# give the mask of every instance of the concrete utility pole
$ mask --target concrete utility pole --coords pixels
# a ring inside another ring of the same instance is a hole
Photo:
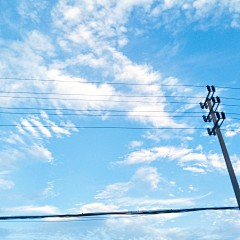
[[[209,108],[209,111],[208,116],[203,116],[204,121],[207,122],[211,122],[212,119],[215,126],[211,129],[207,128],[209,136],[210,135],[215,135],[217,134],[221,147],[227,167],[230,177],[234,191],[238,205],[238,206],[240,210],[240,192],[239,187],[230,159],[228,152],[221,133],[220,128],[222,124],[225,119],[225,115],[222,111],[221,114],[218,111],[217,113],[217,109],[220,103],[220,98],[218,97],[213,97],[215,91],[215,87],[213,86],[207,86],[208,94],[204,103],[200,103],[200,105],[202,109],[207,108],[205,109]],[[219,123],[220,120],[222,120],[220,124]]]

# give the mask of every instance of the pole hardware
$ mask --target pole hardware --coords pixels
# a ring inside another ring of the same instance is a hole
[[[215,92],[215,88],[216,87],[212,86],[211,87],[207,85],[208,94],[203,104],[201,101],[200,105],[202,109],[206,108],[207,110],[208,106],[207,102],[208,102],[210,94],[212,93],[212,96],[210,98],[213,97],[213,96]]]
[[[225,119],[225,113],[223,112],[221,112],[221,116],[219,112],[215,112],[217,120],[216,121],[213,128],[212,129],[211,131],[210,128],[207,128],[208,133],[211,137],[211,135],[216,135],[216,129],[217,127],[220,128]],[[219,121],[222,119],[221,123],[219,125]],[[204,115],[203,117],[205,117]]]
[[[208,128],[207,129],[209,135],[215,135],[217,134],[219,141],[223,154],[227,168],[231,181],[236,198],[238,205],[239,211],[240,209],[240,191],[237,179],[233,168],[230,159],[225,143],[222,136],[220,128],[226,118],[226,116],[224,112],[219,113],[217,110],[218,107],[221,102],[219,97],[213,97],[213,96],[215,92],[215,87],[213,86],[207,86],[208,93],[204,103],[201,102],[200,105],[202,109],[208,109],[209,107],[209,112],[207,116],[203,116],[204,123],[205,122],[211,122],[213,119],[214,126],[212,129]]]

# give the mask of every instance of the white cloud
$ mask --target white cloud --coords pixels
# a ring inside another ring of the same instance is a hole
[[[203,150],[203,148],[201,144],[199,144],[196,148],[196,150]]]
[[[38,206],[28,205],[30,206],[24,206],[8,208],[1,208],[0,212],[1,211],[3,213],[7,213],[9,215],[16,215],[20,213],[21,214],[34,214],[32,215],[39,214],[59,214],[59,211],[57,207],[47,205],[45,206],[40,207]]]
[[[119,207],[115,205],[111,204],[107,205],[105,205],[102,203],[101,203],[95,202],[97,203],[92,203],[84,205],[80,208],[79,212],[81,213],[98,212],[105,212],[116,211]]]
[[[65,127],[68,128],[69,128],[74,131],[78,132],[78,130],[74,124],[69,120],[67,120],[67,123],[66,123],[62,121],[60,124]]]
[[[226,130],[225,135],[227,137],[232,137],[236,135],[236,134],[240,132],[240,124],[236,123],[232,123],[234,124],[230,124],[226,126]]]
[[[59,195],[59,193],[54,193],[53,189],[54,187],[54,186],[53,182],[48,182],[47,185],[48,183],[48,187],[47,187],[38,195],[41,197],[45,198],[50,197],[54,197]]]
[[[194,188],[191,184],[189,187],[189,189],[194,191],[198,191],[198,188]]]
[[[221,172],[225,172],[226,168],[226,166],[224,162],[223,156],[219,154],[215,153],[216,154],[210,154],[208,155],[208,159],[209,159],[212,166],[216,169]]]
[[[204,169],[195,167],[184,167],[183,170],[190,171],[194,173],[206,173]]]
[[[136,181],[140,181],[140,186],[144,186],[145,187],[148,189],[156,189],[158,184],[159,183],[161,179],[160,175],[157,171],[157,168],[151,167],[143,167],[138,169],[132,178],[132,179]]]
[[[35,30],[28,34],[28,36],[27,41],[29,46],[37,53],[41,54],[45,53],[51,56],[54,56],[54,48],[52,44],[51,44],[49,39],[44,35],[39,32],[40,31]]]
[[[47,138],[51,137],[51,134],[49,130],[45,127],[44,127],[42,123],[32,118],[32,119],[29,120],[34,124],[34,125],[38,127],[38,129],[46,136],[44,137],[49,137]]]
[[[2,140],[9,143],[13,144],[22,143],[20,144],[25,144],[25,143],[22,138],[23,137],[21,137],[17,134],[11,133],[11,134],[8,138],[4,138],[0,139]]]
[[[194,22],[196,23],[196,27],[205,30],[212,26],[221,25],[224,27],[239,27],[239,21],[234,19],[239,18],[240,8],[239,2],[235,0],[224,1],[218,0],[184,0],[182,1],[172,0],[160,2],[152,11],[150,16],[159,18],[159,25],[167,27],[173,30],[175,26],[178,26],[178,31],[185,27],[187,23],[188,24]],[[184,16],[184,18],[181,17]]]
[[[133,141],[131,142],[130,143],[130,148],[134,148],[139,147],[144,143],[141,141]]]
[[[32,146],[27,149],[26,149],[28,153],[37,158],[38,159],[48,160],[47,161],[47,162],[52,163],[54,158],[53,159],[52,154],[49,150],[42,146],[39,146],[35,144],[35,145]]]
[[[5,180],[1,178],[0,179],[0,189],[8,189],[13,188],[15,184],[14,183],[13,181],[9,180]]]
[[[96,199],[109,198],[118,197],[122,197],[127,191],[135,185],[131,182],[126,182],[128,183],[118,183],[112,184],[107,186],[106,190],[103,191],[95,196]]]
[[[44,119],[49,119],[49,117],[47,113],[45,111],[41,110],[40,109],[41,117]]]
[[[139,151],[133,152],[127,156],[125,160],[123,161],[119,161],[116,163],[123,164],[136,164],[144,162],[150,163],[151,162],[159,159],[160,158],[164,158],[169,157],[170,160],[173,160],[182,157],[187,154],[193,151],[191,150],[193,149],[180,148],[170,147],[166,146],[164,147],[157,147],[150,149],[143,149]]]
[[[24,154],[19,151],[19,150],[12,148],[7,148],[9,149],[2,150],[0,153],[0,166],[6,166],[10,167],[9,166],[13,167],[14,166],[14,162],[16,162],[18,160],[22,159],[22,158]]]
[[[159,208],[159,206],[168,205],[184,206],[189,206],[194,205],[194,201],[200,199],[201,199],[211,194],[212,193],[210,193],[203,196],[192,198],[179,198],[161,199],[152,199],[148,197],[140,198],[134,198],[128,197],[116,199],[114,202],[121,206],[141,206],[143,205],[148,206],[157,205]]]
[[[197,153],[190,153],[186,155],[185,155],[180,158],[180,162],[183,163],[183,162],[196,161],[205,162],[207,161],[207,157],[204,154],[200,153],[201,154]]]
[[[46,8],[47,4],[47,1],[44,0],[40,2],[37,2],[33,0],[25,0],[21,1],[17,8],[18,12],[22,18],[24,20],[29,19],[35,22],[39,22],[39,21],[41,17],[41,11],[42,11]]]
[[[25,119],[21,119],[21,123],[25,129],[29,131],[34,137],[39,138],[39,134],[31,124]]]

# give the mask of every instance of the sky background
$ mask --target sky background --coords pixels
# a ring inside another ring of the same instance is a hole
[[[222,126],[222,131],[238,180],[240,180],[240,152],[239,145],[240,135],[239,99],[240,88],[239,80],[240,38],[240,1],[236,0],[92,0],[70,1],[1,0],[0,7],[0,114],[1,118],[0,133],[0,215],[32,215],[114,211],[126,211],[228,206],[237,206],[235,198],[217,137],[208,135],[206,129],[193,129],[211,127],[213,123],[205,124],[201,116],[207,111],[200,109],[199,102],[204,100],[207,94],[206,85],[216,85],[216,96],[220,97],[222,102],[218,109],[225,112],[227,117]],[[240,239],[239,211],[208,211],[202,212],[133,217],[110,217],[66,220],[62,222],[56,220],[1,222],[0,239],[174,239]],[[103,127],[123,127],[143,129],[112,129]]]

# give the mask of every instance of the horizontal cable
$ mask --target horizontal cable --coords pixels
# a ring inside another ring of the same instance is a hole
[[[117,129],[136,130],[144,130],[148,129],[157,130],[195,130],[202,130],[207,128],[186,127],[146,127],[130,127],[112,126],[114,127],[108,126],[70,126],[46,125],[32,125],[28,126],[19,124],[5,124],[7,125],[1,124],[0,127],[13,127],[32,128],[58,128],[77,129]],[[227,130],[230,131],[232,130]]]
[[[127,102],[148,103],[163,103],[170,104],[168,103],[174,104],[172,103],[187,104],[193,104],[195,105],[200,103],[196,103],[180,102],[168,102],[150,101],[137,101],[119,100],[112,100],[106,99],[108,100],[100,99],[83,99],[67,98],[56,98],[38,97],[34,97],[28,96],[24,97],[16,96],[0,96],[0,98],[8,98],[25,99],[29,99],[46,100],[60,100],[69,101],[67,100],[74,101],[92,101],[109,102]]]
[[[237,105],[231,104],[220,104],[223,106],[236,107],[240,107],[240,105],[235,104]]]
[[[28,92],[16,91],[12,92],[6,91],[0,91],[0,95],[1,93],[8,94],[24,94],[43,95],[50,95],[69,96],[82,96],[101,97],[117,97],[136,98],[155,98],[153,97],[162,98],[187,98],[191,99],[193,98],[198,99],[202,99],[206,97],[191,96],[165,95],[120,95],[122,94],[115,95],[111,95],[101,94],[103,95],[93,94],[75,93],[59,93],[51,92],[53,93],[39,92]],[[231,100],[235,100],[240,101],[240,98],[228,97],[221,97],[221,99]]]
[[[89,112],[87,111],[105,112],[123,112],[132,113],[139,112],[143,113],[147,112],[151,113],[152,112],[160,112],[177,113],[203,113],[203,111],[177,111],[179,112],[174,111],[164,110],[165,111],[152,110],[132,111],[125,110],[121,110],[103,109],[104,110],[96,109],[75,109],[61,108],[55,109],[57,108],[28,108],[22,107],[24,108],[19,107],[19,108],[4,107],[0,107],[0,109],[18,110],[34,110],[51,111],[84,111]]]
[[[208,207],[206,208],[198,208],[178,209],[157,210],[148,210],[130,211],[126,211],[106,212],[84,213],[78,214],[66,214],[60,215],[62,214],[57,215],[53,215],[23,216],[0,216],[0,220],[4,220],[25,219],[34,219],[55,218],[74,218],[94,216],[118,215],[124,215],[128,216],[137,215],[154,215],[158,214],[177,213],[192,212],[212,210],[239,210],[239,207]]]
[[[202,85],[181,84],[170,84],[152,83],[133,83],[115,82],[101,82],[97,81],[91,82],[86,82],[78,80],[69,80],[51,79],[46,79],[28,78],[30,79],[24,78],[16,78],[12,77],[14,78],[0,78],[0,79],[5,80],[9,80],[28,81],[33,81],[52,82],[57,82],[74,83],[72,82],[87,84],[100,84],[119,85],[132,85],[149,86],[156,85],[164,87],[187,87],[202,88],[206,88],[206,86]],[[227,89],[240,90],[240,87],[219,86],[217,86],[215,85],[215,88]]]
[[[48,113],[49,116],[55,116],[53,115],[62,116],[78,116],[95,117],[147,117],[164,118],[202,118],[202,116],[194,116],[190,115],[178,116],[173,115],[167,116],[146,115],[136,115],[118,114],[112,115],[96,114],[92,114],[74,113],[64,113],[60,114],[54,113]],[[33,114],[41,115],[41,113],[23,113],[5,112],[0,112],[0,114],[4,114],[21,115],[35,115]],[[230,120],[239,120],[240,122],[240,118],[227,118]]]
[[[221,99],[232,100],[238,100],[239,102],[240,98],[226,97],[220,97]]]
[[[158,103],[175,104],[186,104],[193,105],[197,105],[200,103],[179,102],[181,101],[176,102],[168,101],[170,102],[162,101],[163,102],[157,101],[137,101],[119,100],[112,100],[106,99],[108,100],[100,99],[85,99],[67,98],[55,98],[41,97],[21,96],[0,96],[0,98],[8,98],[25,99],[29,99],[46,100],[53,100],[76,101],[87,101],[104,102],[122,102],[135,103],[133,102],[140,103]],[[221,104],[224,106],[239,107],[240,107],[240,105],[225,104]]]
[[[164,95],[120,95],[101,95],[93,94],[75,93],[54,93],[34,92],[14,92],[0,91],[0,93],[9,94],[25,94],[42,95],[40,94],[47,95],[51,95],[68,96],[83,96],[100,97],[118,97],[135,98],[151,98],[155,97],[160,98],[195,98],[202,99],[205,97],[189,96],[184,96]]]
[[[133,85],[148,86],[157,85],[167,87],[195,87],[200,88],[205,87],[207,86],[196,85],[192,85],[174,84],[168,84],[150,83],[133,83],[115,82],[101,82],[97,81],[91,82],[86,82],[78,80],[65,80],[47,79],[37,79],[31,78],[31,79],[13,78],[0,78],[0,79],[5,80],[10,80],[27,81],[35,81],[52,82],[62,82],[71,83],[73,82],[87,84],[101,84],[118,85]]]
[[[196,117],[200,118],[203,116],[194,116],[190,115],[180,116],[165,116],[147,115],[142,115],[120,114],[111,115],[103,114],[93,114],[75,113],[60,113],[62,114],[54,113],[48,113],[48,115],[53,115],[70,116],[68,115],[73,116],[77,115],[82,116],[99,117],[110,117],[108,116],[115,117],[122,117],[126,116],[131,117],[137,116],[138,117],[158,117],[162,118],[167,117],[176,117],[180,118],[189,117]],[[43,113],[30,113],[22,112],[24,113],[10,112],[0,112],[0,114],[9,114],[18,115],[35,114],[40,115]]]
[[[91,112],[115,112],[134,113],[173,113],[177,114],[179,113],[194,114],[199,113],[203,114],[203,111],[176,111],[162,110],[164,111],[156,110],[143,110],[135,111],[123,110],[105,109],[78,109],[60,108],[45,108],[21,107],[4,107],[0,106],[0,109],[13,110],[31,110],[50,111],[72,111]],[[228,113],[227,111],[227,115],[240,115],[239,113]],[[40,114],[38,113],[28,113],[30,114]],[[28,114],[27,113],[23,113],[26,114]]]
[[[200,127],[130,127],[112,126],[114,127],[108,126],[70,126],[46,125],[32,125],[28,126],[19,124],[1,124],[0,127],[13,127],[32,128],[57,128],[76,129],[113,129],[132,130],[206,130],[206,128]],[[225,129],[221,128],[221,130],[226,131],[235,131],[239,129]]]
[[[206,128],[202,127],[130,127],[112,126],[114,127],[108,126],[67,126],[49,125],[29,125],[29,126],[18,124],[1,124],[0,127],[12,127],[31,128],[57,128],[76,129],[113,129],[132,130],[206,130]],[[221,128],[222,131],[229,131],[234,132],[240,130],[238,129],[227,129]]]

